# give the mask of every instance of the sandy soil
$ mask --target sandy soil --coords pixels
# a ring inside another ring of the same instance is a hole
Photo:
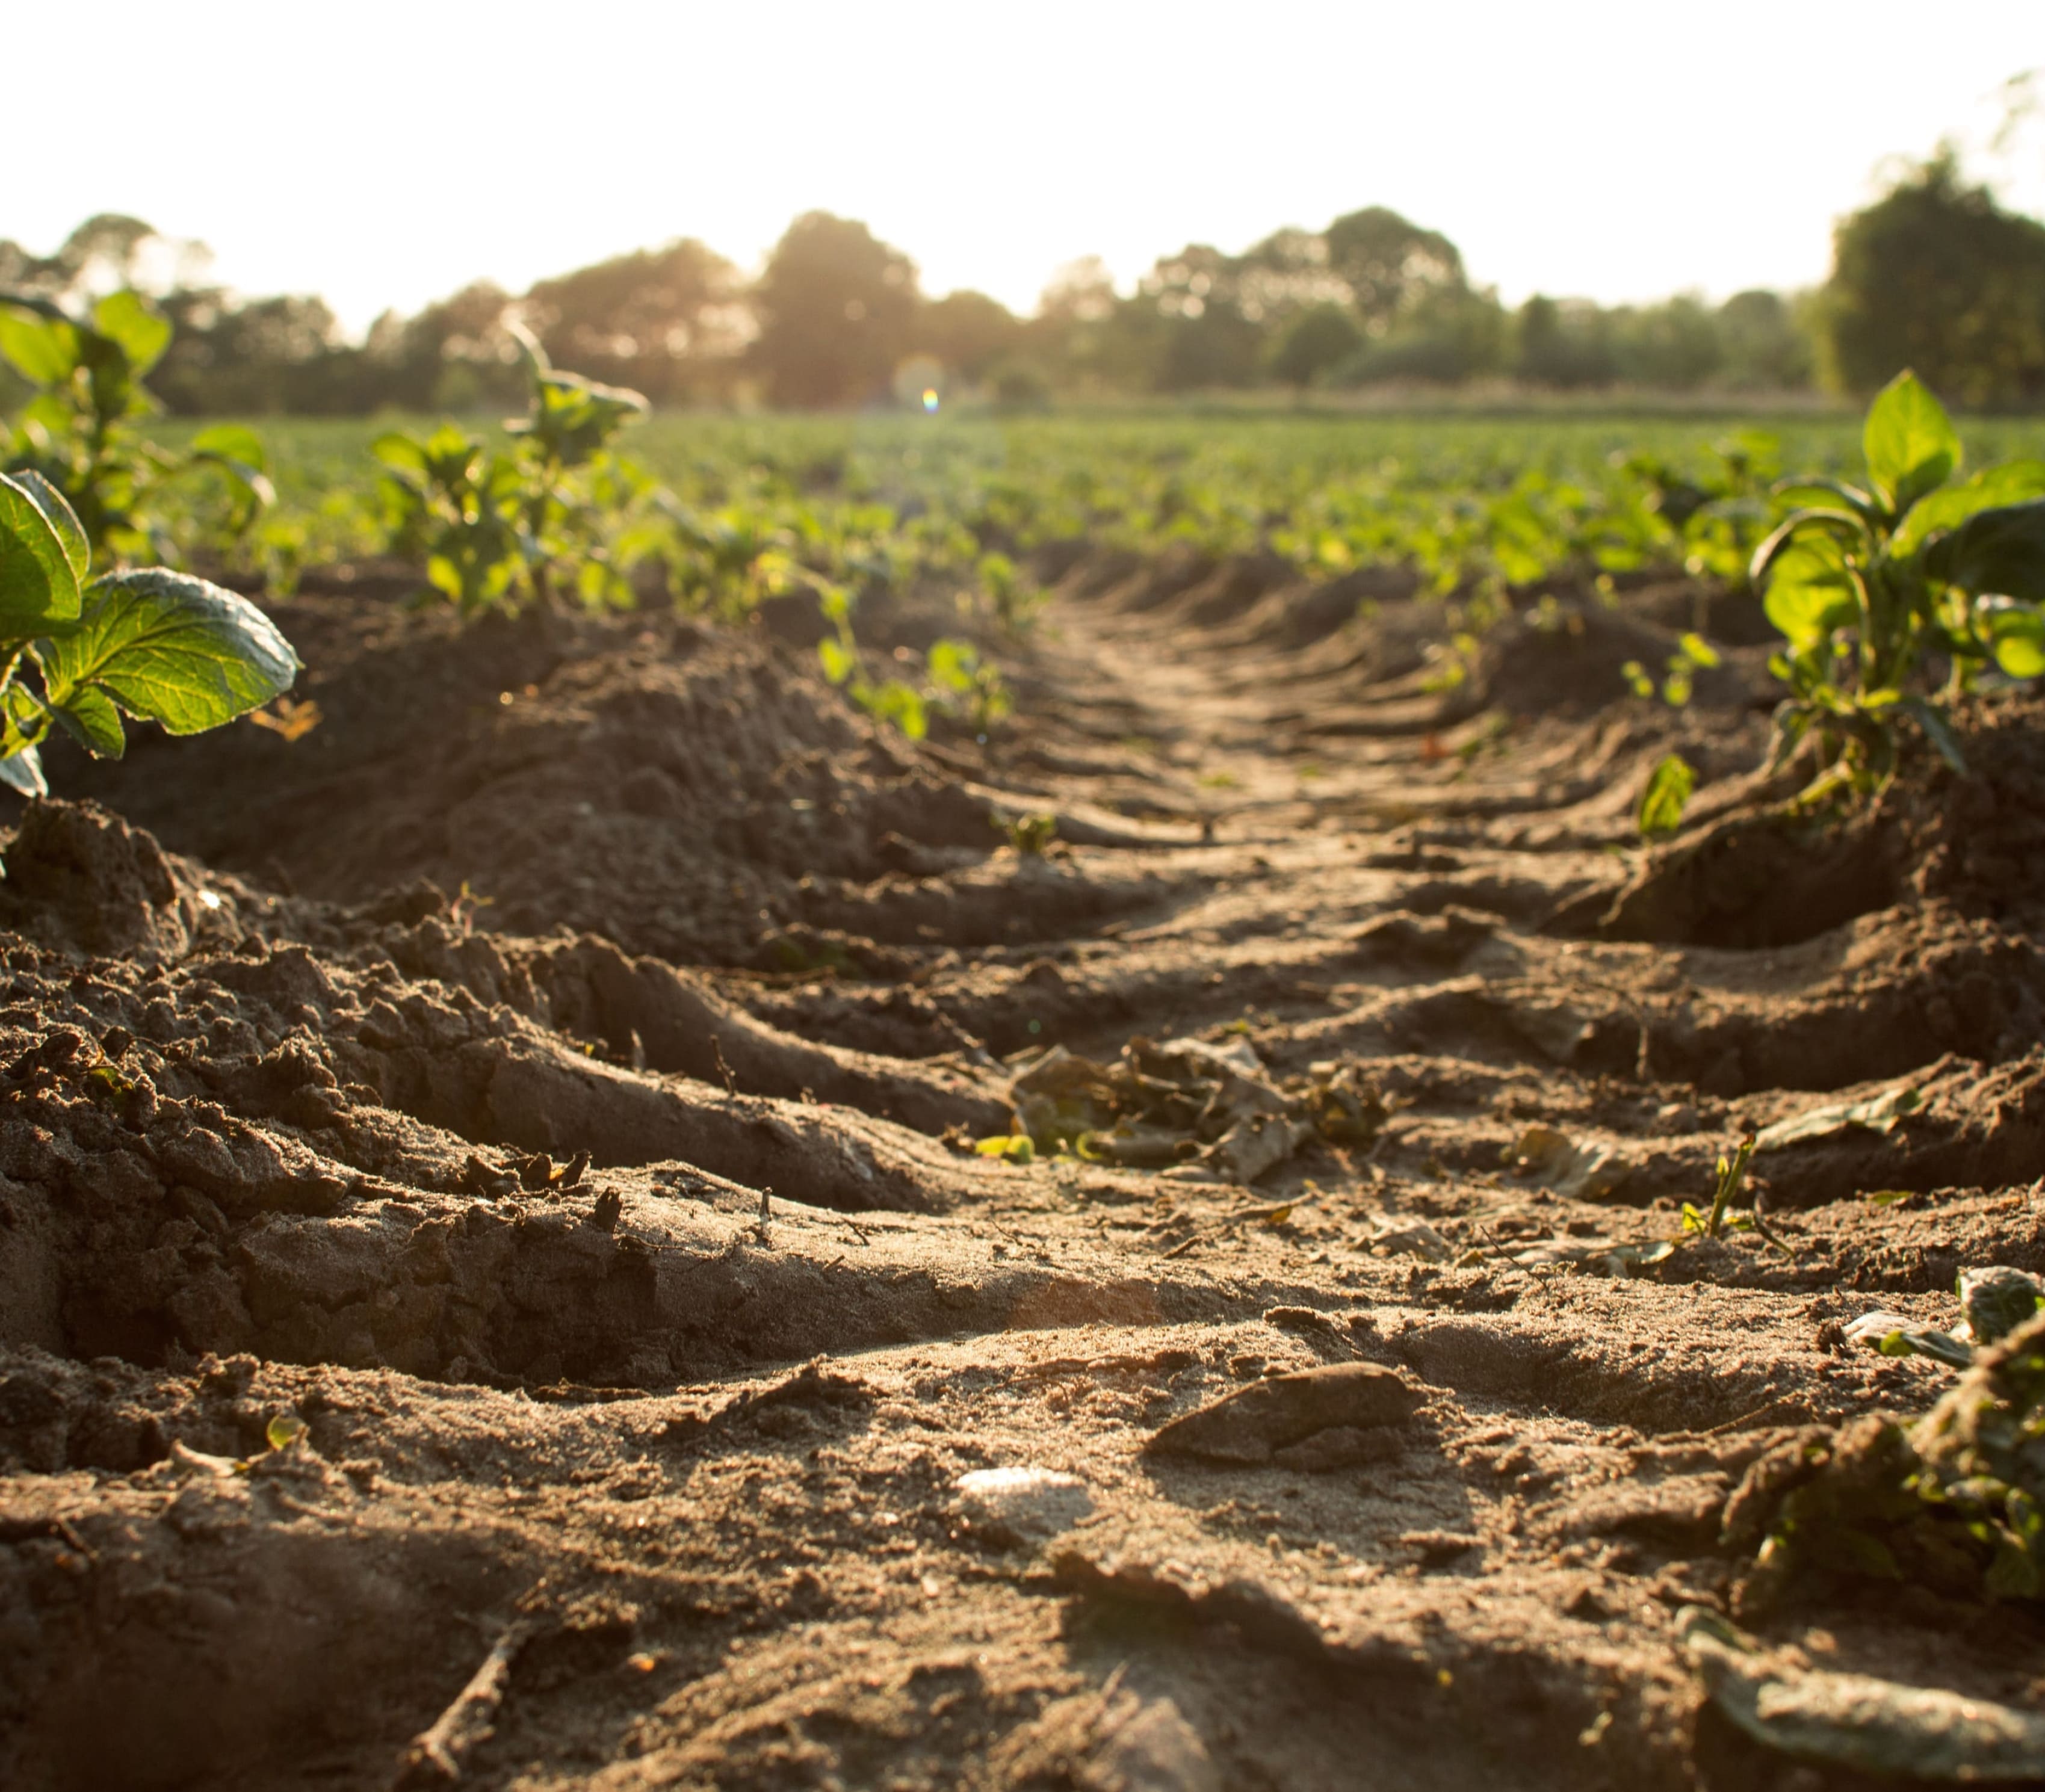
[[[1863,1782],[1758,1749],[1711,1710],[1675,1634],[1679,1607],[1731,1610],[1797,1660],[2035,1703],[2045,1629],[2031,1609],[1839,1579],[1743,1609],[1747,1551],[1720,1540],[1727,1496],[1771,1448],[1874,1411],[1921,1412],[1954,1372],[1848,1347],[1839,1326],[1875,1306],[1950,1325],[1958,1267],[2045,1268],[2044,744],[2036,706],[2008,696],[1966,717],[1970,777],[1914,766],[1879,807],[1839,825],[1781,822],[1754,774],[1766,734],[1766,647],[1751,606],[1687,586],[1529,606],[1451,686],[1424,651],[1434,616],[1384,574],[1307,587],[1269,565],[1067,556],[1043,625],[1010,660],[1019,713],[988,743],[949,724],[919,747],[877,733],[815,675],[799,630],[533,614],[469,630],[400,609],[376,568],[318,581],[286,613],[322,721],[296,740],[252,726],[52,770],[66,795],[19,818],[0,898],[0,1782],[26,1789],[468,1785],[489,1787],[1847,1787]],[[1764,1228],[1685,1240],[1680,1217],[1743,1132],[1768,1129],[1754,1175]],[[1619,669],[1701,623],[1726,654],[1681,713],[1629,700]],[[1631,809],[1650,763],[1677,745],[1703,774],[1685,835],[1650,858],[1633,846]],[[1094,1132],[1093,1157],[976,1152],[1020,1114],[1045,1141]],[[880,645],[930,629],[908,606],[861,621]],[[1003,831],[1038,813],[1059,822],[1042,853]]]

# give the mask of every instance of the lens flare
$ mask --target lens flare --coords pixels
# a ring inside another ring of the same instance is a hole
[[[934,388],[925,388],[922,396],[922,407],[926,413],[935,413],[939,407],[939,393]]]

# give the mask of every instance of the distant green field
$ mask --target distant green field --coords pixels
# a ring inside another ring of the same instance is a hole
[[[1750,544],[1774,473],[1819,470],[1852,476],[1858,465],[1858,425],[1849,418],[1777,415],[1754,420],[1536,414],[1484,417],[1111,412],[1034,415],[657,416],[628,433],[623,448],[704,532],[734,531],[791,565],[835,580],[948,569],[969,580],[984,556],[1073,537],[1151,552],[1180,543],[1211,554],[1265,549],[1327,572],[1383,560],[1413,564],[1443,593],[1527,583],[1563,571],[1619,572],[1662,564],[1727,572]],[[431,420],[261,420],[279,501],[264,526],[263,552],[301,566],[375,551],[383,539],[370,444],[380,433]],[[1974,420],[1966,427],[1972,464],[2045,452],[2045,421]],[[1671,526],[1669,490],[1687,484],[1716,501],[1681,532]]]

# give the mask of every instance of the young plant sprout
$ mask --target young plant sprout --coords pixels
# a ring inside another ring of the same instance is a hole
[[[0,476],[0,779],[25,795],[48,793],[40,748],[59,725],[96,756],[121,757],[125,746],[123,715],[158,722],[171,735],[191,735],[222,725],[289,690],[300,667],[296,653],[269,619],[245,598],[202,579],[160,567],[88,576],[91,552],[85,525],[59,491],[37,472]]]

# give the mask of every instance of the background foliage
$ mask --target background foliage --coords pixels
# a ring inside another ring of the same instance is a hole
[[[522,295],[476,283],[408,317],[387,313],[356,344],[316,296],[242,297],[203,283],[196,254],[156,294],[175,331],[152,385],[171,411],[187,415],[365,414],[380,410],[470,412],[517,404],[525,390],[511,326],[530,329],[559,367],[643,392],[662,407],[763,402],[784,408],[834,407],[969,390],[1013,409],[1066,396],[1097,399],[1238,390],[1485,387],[1743,394],[1829,390],[1866,396],[1908,364],[1951,400],[1971,408],[2028,407],[2045,397],[2045,224],[2001,209],[1943,148],[1838,227],[1832,276],[1814,293],[1742,292],[1718,304],[1686,294],[1654,304],[1609,307],[1562,295],[1536,294],[1512,310],[1471,278],[1454,242],[1384,206],[1362,207],[1317,230],[1281,228],[1238,255],[1198,242],[1161,256],[1132,292],[1119,292],[1098,260],[1061,269],[1028,318],[975,291],[925,296],[910,258],[855,221],[815,211],[796,218],[755,278],[693,238],[630,252],[538,283]],[[78,306],[136,280],[154,233],[133,217],[91,218],[48,258],[0,240],[0,290]]]

